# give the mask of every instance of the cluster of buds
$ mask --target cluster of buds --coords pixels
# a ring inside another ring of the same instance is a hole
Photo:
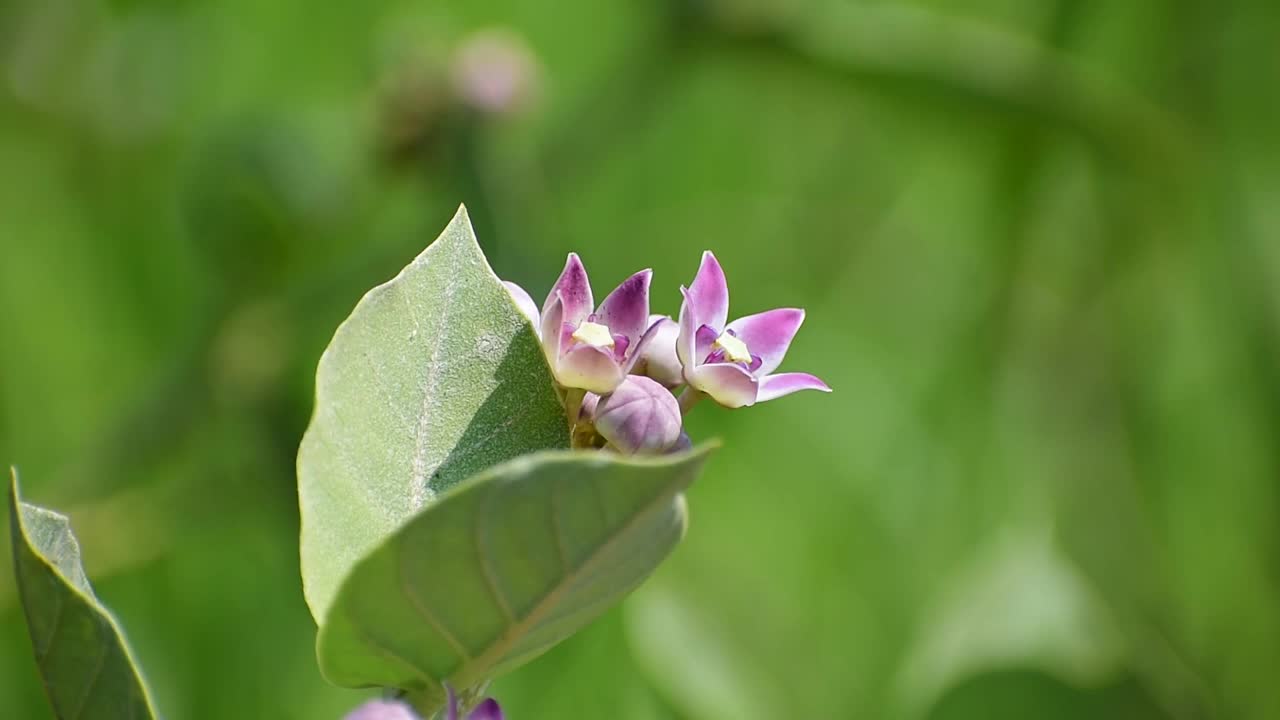
[[[683,431],[683,415],[700,399],[707,396],[725,408],[745,407],[806,389],[830,391],[820,379],[807,373],[775,373],[803,321],[805,311],[784,307],[728,321],[728,286],[723,270],[713,253],[707,251],[690,286],[681,288],[683,299],[677,320],[650,313],[650,269],[629,276],[596,307],[587,273],[578,255],[570,253],[563,271],[539,310],[529,294],[513,283],[505,283],[514,301],[535,327],[572,425],[575,447],[604,447],[626,454],[660,454],[688,447],[689,439]]]

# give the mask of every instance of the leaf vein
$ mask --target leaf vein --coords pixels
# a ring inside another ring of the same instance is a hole
[[[493,496],[498,494],[491,488],[481,500],[481,509],[474,526],[473,539],[476,552],[481,568],[481,573],[485,581],[486,586],[496,605],[500,609],[508,623],[516,623],[516,617],[500,587],[499,579],[492,563],[485,540],[486,536],[486,519],[488,515],[487,508]]]
[[[443,687],[443,682],[397,652],[369,633],[360,622],[348,612],[347,617],[353,631],[359,635],[366,645],[384,657],[408,669],[414,674],[429,685],[435,685]]]
[[[525,419],[532,410],[526,403],[517,414],[513,414],[483,437],[459,449],[455,449],[451,455],[453,459],[451,466],[458,467],[462,463],[472,458],[478,451],[491,442],[514,424]]]
[[[417,614],[429,625],[448,643],[464,662],[469,662],[472,658],[464,645],[459,641],[457,637],[404,578],[403,567],[407,555],[400,553],[400,561],[397,574],[402,593],[407,598]]]
[[[82,717],[86,705],[101,675],[109,649],[109,643],[104,641],[101,645],[102,650],[99,654],[88,682],[74,714],[75,719]]]
[[[587,558],[569,573],[563,576],[524,617],[510,627],[483,653],[477,658],[477,665],[483,668],[492,667],[502,661],[506,654],[516,647],[520,639],[537,627],[548,613],[555,609],[561,598],[578,579],[594,570],[613,548],[616,543],[651,514],[657,510],[677,492],[674,488],[677,483],[672,482],[672,488],[655,497],[653,501],[636,511],[606,540],[593,550]]]
[[[65,600],[62,594],[59,593],[55,595],[58,600],[57,610],[54,617],[53,625],[42,648],[37,648],[37,662],[43,666],[43,662],[51,652],[55,638],[60,629],[65,609]]]

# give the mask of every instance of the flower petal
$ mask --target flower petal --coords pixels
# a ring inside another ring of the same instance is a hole
[[[489,698],[482,702],[468,715],[467,720],[503,720],[504,716],[502,711],[496,700]]]
[[[558,360],[562,343],[562,328],[565,324],[563,320],[563,305],[559,298],[555,297],[551,303],[543,310],[540,320],[540,334],[543,348],[549,363],[554,368]]]
[[[679,333],[679,324],[668,317],[659,315],[654,315],[649,317],[649,329],[645,335],[652,334],[648,343],[631,357],[639,363],[639,373],[651,378],[668,387],[675,387],[684,383],[682,368],[676,349],[676,344]]]
[[[717,403],[730,408],[749,406],[757,401],[758,380],[744,369],[734,364],[719,363],[700,365],[691,370],[686,369],[686,377],[690,385],[712,397]]]
[[[343,720],[419,720],[418,716],[406,705],[398,701],[380,700],[370,700],[353,710],[345,716]]]
[[[594,393],[589,392],[584,395],[577,419],[578,422],[592,422],[601,396]]]
[[[612,336],[614,343],[613,352],[615,359],[621,363],[626,358],[626,354],[630,343],[630,337],[619,334],[615,334]],[[627,363],[628,368],[632,363]]]
[[[588,277],[584,267],[576,253],[570,253],[563,270],[544,303],[543,310],[544,315],[558,296],[563,306],[563,321],[576,326],[594,311],[594,302]]]
[[[640,359],[645,356],[649,347],[658,336],[662,328],[660,324],[655,322],[641,335],[638,341],[633,348],[630,348],[630,352],[622,364],[623,374],[629,374]]]
[[[676,346],[677,357],[684,369],[685,376],[696,366],[695,345],[696,332],[699,326],[696,322],[695,313],[692,309],[688,289],[681,287],[683,298],[678,320],[679,328]]]
[[[508,281],[502,281],[517,308],[532,324],[536,335],[540,333],[539,314],[538,308],[529,294],[516,283]]]
[[[555,367],[555,375],[558,382],[565,387],[580,388],[603,395],[612,392],[625,377],[621,367],[610,351],[585,344],[577,344],[563,353]]]
[[[718,332],[724,329],[727,318],[729,299],[727,284],[722,268],[712,252],[705,251],[698,271],[686,294],[686,301],[694,312],[695,326],[708,325]]]
[[[805,319],[805,313],[802,309],[782,308],[743,317],[729,323],[727,330],[732,331],[745,343],[751,353],[760,357],[762,363],[755,374],[762,376],[773,372],[781,363],[796,333]]]
[[[597,313],[599,322],[609,327],[611,332],[623,335],[633,341],[638,340],[640,336],[648,327],[650,281],[652,276],[652,271],[647,269],[633,275],[625,280],[601,302]]]
[[[830,388],[821,380],[815,376],[805,373],[783,373],[766,376],[761,380],[757,399],[758,402],[763,402],[787,395],[798,391],[810,389],[825,392],[831,392]]]

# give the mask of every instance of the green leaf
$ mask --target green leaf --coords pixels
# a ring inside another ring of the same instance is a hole
[[[421,711],[429,713],[441,706],[444,681],[457,688],[473,688],[537,656],[590,622],[636,587],[655,569],[682,537],[686,526],[684,491],[696,478],[711,448],[705,447],[675,456],[634,460],[603,452],[547,452],[511,461],[466,482],[403,527],[358,566],[343,585],[320,632],[317,651],[322,671],[330,681],[343,686],[389,686],[405,689]]]
[[[17,474],[14,470],[9,493],[10,530],[16,578],[37,663],[56,717],[72,720],[141,720],[155,717],[149,694],[116,620],[97,600],[81,565],[79,546],[65,516],[21,501]]]
[[[537,450],[568,447],[568,426],[535,333],[489,266],[476,240],[464,207],[460,209],[441,236],[393,280],[370,291],[340,327],[319,362],[315,413],[299,449],[298,472],[301,519],[301,562],[305,597],[315,619],[321,623],[338,587],[358,561],[449,487],[495,464]]]

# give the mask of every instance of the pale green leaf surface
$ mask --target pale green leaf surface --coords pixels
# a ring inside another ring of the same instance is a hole
[[[443,702],[442,682],[462,689],[474,687],[539,655],[594,619],[642,583],[680,540],[686,527],[684,491],[697,476],[711,448],[706,447],[676,456],[633,460],[602,452],[547,452],[505,463],[465,483],[407,524],[357,566],[340,590],[320,631],[317,656],[328,680],[344,686],[389,686],[404,689],[422,710],[429,713]]]
[[[99,603],[90,586],[82,566],[79,546],[65,516],[21,501],[16,471],[9,490],[10,533],[17,586],[26,617],[37,665],[56,716],[65,720],[143,720],[155,717],[150,697],[121,631],[113,616]]]
[[[301,519],[301,561],[305,596],[314,617],[320,622],[343,579],[358,561],[448,487],[494,464],[537,450],[568,447],[567,424],[533,328],[519,312],[482,254],[464,208],[460,210],[440,237],[395,278],[369,292],[340,327],[319,362],[314,415],[298,452],[298,473]]]

